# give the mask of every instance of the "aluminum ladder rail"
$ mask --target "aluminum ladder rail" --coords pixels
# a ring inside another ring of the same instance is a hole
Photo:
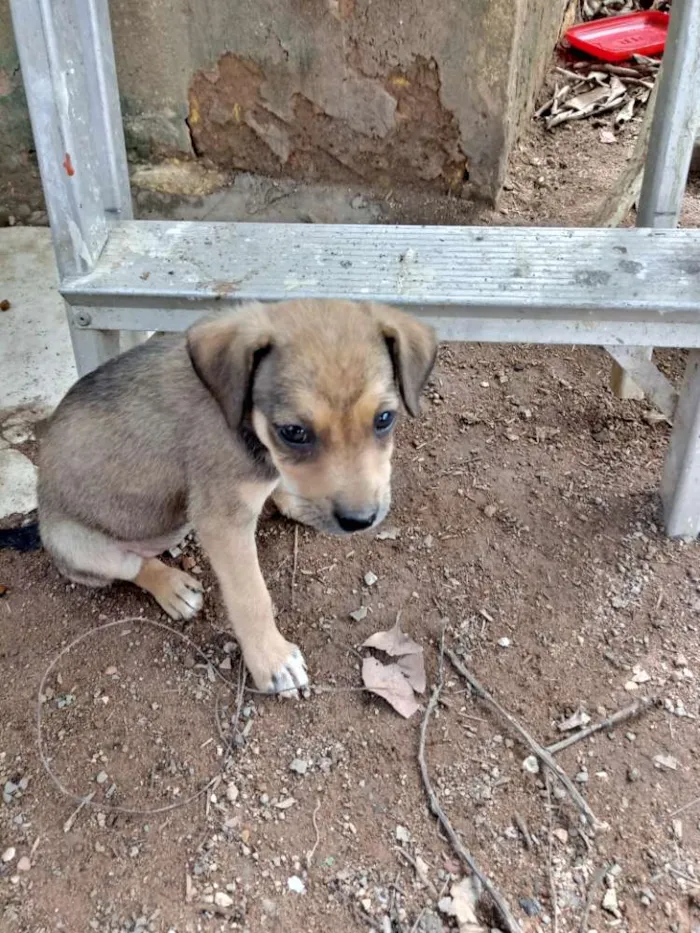
[[[585,229],[245,224],[133,221],[130,192],[107,0],[11,0],[11,9],[63,293],[79,373],[87,373],[120,350],[120,337],[148,330],[183,330],[202,314],[253,299],[275,301],[293,297],[341,297],[400,305],[432,323],[443,340],[604,345],[663,409],[675,407],[675,391],[649,360],[650,347],[689,347],[690,357],[678,404],[662,488],[667,533],[693,539],[700,533],[700,231],[675,229],[700,116],[700,0],[674,0],[640,207],[641,226],[635,229]]]

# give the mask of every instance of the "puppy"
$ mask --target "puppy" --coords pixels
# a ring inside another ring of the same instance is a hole
[[[38,492],[41,539],[62,573],[73,581],[96,587],[127,579],[149,592],[172,619],[191,619],[202,606],[201,584],[183,571],[167,566],[156,558],[194,528],[219,580],[230,622],[258,690],[289,693],[308,684],[305,662],[298,648],[284,639],[274,621],[272,604],[258,564],[255,533],[259,512],[270,495],[284,515],[330,534],[343,535],[374,528],[389,510],[393,435],[401,404],[414,417],[419,411],[419,395],[433,366],[437,347],[434,332],[413,317],[388,307],[339,301],[294,301],[269,306],[253,305],[216,319],[197,323],[184,335],[157,335],[84,377],[69,391],[48,423],[40,446]]]

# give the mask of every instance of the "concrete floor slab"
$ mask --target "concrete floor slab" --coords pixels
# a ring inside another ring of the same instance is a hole
[[[9,311],[0,312],[0,421],[15,408],[52,409],[77,378],[63,301],[57,290],[57,276],[50,234],[48,228],[15,227],[0,229],[0,300],[10,301]]]
[[[0,519],[18,513],[27,513],[36,508],[36,468],[29,458],[17,450],[9,448],[0,451]]]

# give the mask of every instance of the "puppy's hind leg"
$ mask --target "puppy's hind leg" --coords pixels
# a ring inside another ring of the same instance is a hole
[[[201,609],[203,601],[200,582],[179,569],[170,567],[155,558],[144,557],[128,546],[100,532],[70,520],[48,520],[42,517],[40,525],[41,537],[46,549],[53,557],[61,573],[73,581],[87,586],[105,586],[116,580],[131,581],[151,594],[170,617],[176,620],[190,619]]]

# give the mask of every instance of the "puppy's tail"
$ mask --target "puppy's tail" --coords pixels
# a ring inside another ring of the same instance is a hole
[[[9,549],[24,552],[40,549],[41,543],[39,532],[39,522],[34,522],[18,528],[0,530],[0,549]]]

